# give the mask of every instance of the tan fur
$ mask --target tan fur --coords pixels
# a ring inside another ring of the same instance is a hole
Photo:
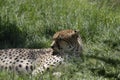
[[[54,40],[62,38],[60,39],[66,39],[75,35],[78,36],[79,31],[73,30],[63,30],[56,32],[53,37]]]

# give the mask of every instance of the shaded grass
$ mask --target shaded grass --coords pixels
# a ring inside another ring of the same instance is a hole
[[[47,0],[49,1],[41,0],[30,0],[32,1],[26,0],[0,0],[0,48],[11,48],[15,47],[32,48],[37,48],[50,47],[50,42],[51,44],[53,34],[57,31],[64,29],[75,29],[80,30],[80,33],[83,40],[84,47],[83,58],[83,62],[80,58],[80,60],[71,61],[70,65],[66,66],[65,65],[60,66],[56,69],[51,70],[47,71],[39,77],[33,78],[29,76],[23,76],[15,75],[14,77],[10,74],[5,73],[1,71],[0,78],[2,80],[14,80],[26,80],[30,79],[35,80],[43,79],[44,80],[84,80],[82,79],[89,80],[119,80],[120,78],[120,24],[120,6],[118,5],[120,1],[118,0]],[[61,71],[63,75],[59,78],[53,76],[52,73],[55,71]]]
[[[8,18],[6,22],[5,22],[1,20],[1,17],[0,20],[0,46],[1,44],[0,48],[8,48],[15,47],[13,48],[23,46],[25,43],[26,38],[24,37],[26,37],[26,33],[18,28],[16,25],[16,23],[10,23]]]

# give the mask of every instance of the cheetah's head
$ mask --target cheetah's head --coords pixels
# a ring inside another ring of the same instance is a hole
[[[78,55],[81,54],[82,50],[82,43],[79,33],[79,31],[73,30],[61,30],[63,31],[56,32],[53,37],[53,41],[51,45],[51,47],[54,51],[54,52],[58,54],[58,53],[61,54],[66,53],[73,54],[77,55],[76,54]]]

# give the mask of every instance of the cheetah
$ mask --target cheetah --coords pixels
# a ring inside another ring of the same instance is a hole
[[[25,48],[21,49],[4,49],[0,50],[0,69],[11,70],[16,72],[29,73],[33,75],[37,75],[38,73],[42,73],[46,70],[51,66],[55,66],[54,67],[59,65],[63,63],[64,61],[64,57],[65,59],[67,55],[68,57],[66,58],[71,58],[68,56],[74,56],[72,55],[79,56],[82,52],[82,41],[78,32],[79,31],[73,30],[63,30],[56,32],[53,37],[53,41],[51,45],[51,48],[37,49],[23,49]]]

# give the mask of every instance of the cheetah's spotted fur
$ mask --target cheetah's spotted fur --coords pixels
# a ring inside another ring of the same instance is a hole
[[[32,71],[32,74],[42,73],[43,71],[51,66],[54,66],[62,62],[64,60],[61,57],[55,56],[52,55],[53,51],[51,48],[46,48],[48,49],[6,49],[0,50],[0,67],[1,69],[5,68],[3,69],[8,69],[12,70],[11,69],[18,72],[31,73]]]

